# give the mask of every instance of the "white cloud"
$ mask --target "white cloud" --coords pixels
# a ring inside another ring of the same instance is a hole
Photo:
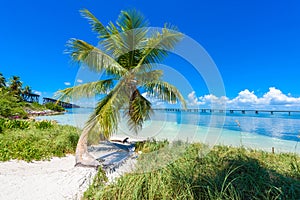
[[[41,96],[42,94],[42,92],[34,90],[32,91],[35,95],[36,94]]]
[[[201,102],[201,104],[204,104],[208,102],[208,103],[213,104],[223,105],[226,104],[227,100],[228,102],[228,98],[224,96],[220,97],[215,96],[215,95],[210,94],[208,95],[204,95],[203,97],[199,97],[199,99]]]
[[[272,86],[269,90],[269,92],[264,95],[263,98],[263,99],[271,105],[279,105],[296,104],[300,105],[300,98],[291,97],[290,95],[286,95],[284,94],[279,90],[273,87]]]
[[[83,83],[83,80],[79,79],[77,79],[78,84],[79,83]]]
[[[72,84],[69,82],[65,82],[63,83],[67,86],[70,86]]]
[[[230,99],[226,97],[217,97],[211,94],[209,95],[205,95],[200,97],[196,97],[195,92],[191,92],[188,96],[188,101],[190,106],[202,105],[202,107],[214,105],[215,106],[222,106],[226,103],[227,108],[237,109],[242,108],[250,108],[255,109],[253,108],[268,109],[283,109],[288,107],[291,108],[291,107],[296,108],[300,108],[300,97],[296,98],[297,97],[292,97],[290,93],[286,95],[280,90],[274,87],[270,87],[268,92],[265,93],[262,97],[258,97],[254,92],[255,91],[250,91],[246,89],[240,92],[236,98]]]
[[[206,95],[199,97],[196,96],[195,91],[192,91],[192,92],[188,94],[188,105],[192,106],[203,105],[209,106],[213,105],[214,106],[216,105],[221,106],[223,107],[226,103],[228,100],[228,98],[224,96],[220,97],[220,98],[212,94]]]
[[[246,90],[240,92],[236,98],[232,100],[234,101],[232,102],[236,102],[244,104],[252,103],[256,103],[258,100],[257,96],[254,93],[254,91],[250,92],[247,88]]]
[[[188,94],[188,101],[189,105],[193,106],[200,105],[201,105],[202,101],[201,103],[196,96],[195,91],[192,91],[192,92]]]

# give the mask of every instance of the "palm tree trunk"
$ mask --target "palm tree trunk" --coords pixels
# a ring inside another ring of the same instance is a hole
[[[79,139],[77,144],[76,151],[75,159],[76,163],[75,166],[91,167],[95,167],[97,168],[100,164],[93,156],[88,153],[88,138],[89,130],[88,128],[84,128],[82,133]]]

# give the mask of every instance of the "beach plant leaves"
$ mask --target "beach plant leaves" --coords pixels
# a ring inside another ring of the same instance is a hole
[[[166,141],[157,141],[153,140],[137,144],[136,151],[144,152],[138,157],[136,166],[131,173],[127,173],[114,181],[103,183],[105,179],[96,177],[94,182],[85,193],[83,199],[189,199],[202,199],[206,200],[219,199],[291,199],[295,200],[300,198],[300,186],[299,171],[290,167],[290,161],[297,166],[296,160],[299,160],[299,155],[283,153],[277,154],[254,150],[247,150],[242,147],[215,146],[209,153],[202,157],[209,147],[199,143],[195,143],[186,146],[186,150],[180,158],[162,168],[145,173],[139,173],[139,169],[143,169],[150,165],[157,165],[157,161],[143,156],[151,152],[155,152],[159,149],[165,148],[169,143]]]
[[[17,120],[0,119],[0,126],[2,130],[2,133],[0,133],[0,161],[7,161],[11,159],[15,159],[28,161],[37,160],[42,160],[49,159],[54,156],[62,157],[69,153],[74,153],[78,141],[79,135],[79,130],[75,127],[64,125],[64,126],[53,123],[49,121],[32,122]]]

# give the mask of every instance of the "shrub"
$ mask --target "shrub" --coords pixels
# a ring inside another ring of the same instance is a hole
[[[7,120],[2,118],[0,118],[0,127],[3,131],[4,128],[4,125]]]
[[[46,108],[54,111],[61,112],[66,110],[61,106],[55,103],[50,102],[45,104]]]
[[[141,151],[145,153],[152,152],[160,149],[168,145],[170,143],[166,140],[162,141],[157,141],[153,139],[154,140],[151,140],[143,142],[137,142],[135,146],[135,150],[137,151]]]
[[[25,112],[23,108],[19,107],[15,107],[17,108],[13,108],[11,111],[10,118],[17,119],[24,119],[28,118],[28,116],[27,112]]]
[[[30,122],[22,120],[12,120],[6,119],[1,122],[3,130],[4,129],[23,129],[21,130],[29,128],[30,124]]]
[[[45,105],[42,105],[36,102],[32,102],[34,103],[28,103],[27,102],[26,107],[30,109],[28,110],[36,110],[41,111],[46,109]]]
[[[249,151],[243,148],[238,148],[218,146],[215,147],[209,152],[205,145],[197,144],[186,145],[186,149],[181,157],[161,168],[144,173],[138,173],[135,169],[134,173],[126,174],[113,183],[107,184],[102,184],[103,179],[96,178],[94,182],[86,192],[84,198],[87,199],[188,199],[288,199],[298,199],[300,195],[300,181],[298,173],[299,165],[297,161],[300,156],[293,154],[275,154],[258,151]],[[138,158],[137,169],[142,165],[155,165],[157,160],[143,160],[143,154]],[[153,146],[157,147],[156,141]],[[151,146],[150,143],[145,146]],[[149,148],[143,149],[148,150]]]
[[[74,153],[75,151],[77,142],[79,138],[79,131],[77,128],[70,126],[65,126],[53,124],[53,126],[48,128],[42,129],[38,129],[33,125],[26,129],[4,129],[2,134],[0,134],[0,161],[6,161],[12,159],[18,159],[27,161],[48,159],[54,156],[64,156],[68,153]]]
[[[34,123],[34,126],[38,129],[48,129],[53,127],[53,125],[51,121],[43,120],[42,121],[38,121]]]
[[[27,118],[27,114],[24,110],[22,106],[22,103],[19,103],[17,99],[15,97],[8,93],[2,93],[4,92],[0,93],[0,116],[7,118]]]

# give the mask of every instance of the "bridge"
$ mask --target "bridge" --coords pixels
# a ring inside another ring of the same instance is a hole
[[[49,98],[44,97],[43,100],[43,104],[50,103],[55,103],[63,107],[64,108],[80,108],[80,106],[73,104],[61,101],[55,99]]]
[[[160,110],[174,112],[187,112],[206,113],[224,113],[228,112],[231,114],[236,113],[240,113],[244,114],[249,113],[253,113],[257,114],[262,113],[269,113],[272,115],[275,113],[286,113],[289,115],[291,115],[293,113],[300,113],[300,111],[284,110],[264,110],[246,109],[227,109],[229,110],[221,109],[211,109],[207,108],[201,109],[186,109],[186,110],[178,108],[156,108],[152,110]]]
[[[39,101],[39,96],[41,96],[36,94],[30,93],[26,94],[21,94],[22,97],[24,101],[31,103],[35,102],[38,103]]]

